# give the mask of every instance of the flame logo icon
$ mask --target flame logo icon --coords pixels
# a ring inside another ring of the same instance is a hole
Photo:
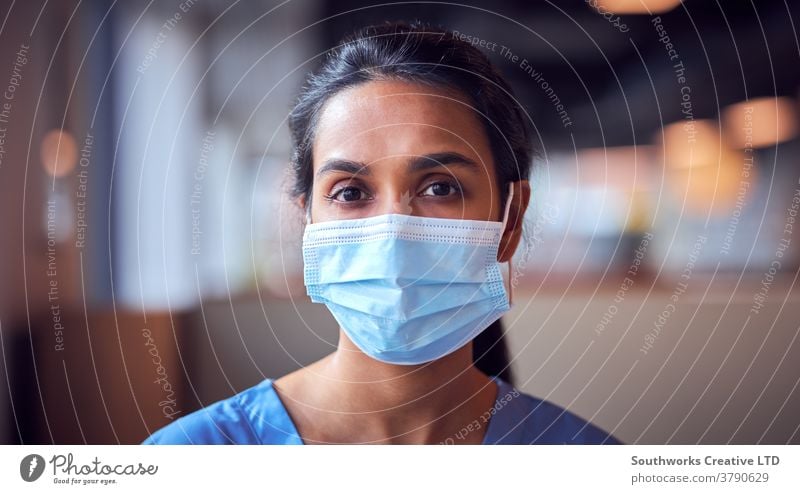
[[[20,474],[23,480],[27,482],[35,482],[42,474],[45,467],[45,462],[43,457],[37,454],[30,454],[23,458],[20,464]]]

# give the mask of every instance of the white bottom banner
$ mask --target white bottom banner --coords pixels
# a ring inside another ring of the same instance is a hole
[[[440,489],[444,492],[509,492],[557,489],[562,492],[596,491],[631,492],[800,492],[800,446],[626,446],[180,446],[0,446],[0,486],[3,492],[141,492],[146,489],[155,492],[194,489],[205,494],[216,490],[229,493],[236,489],[303,492],[345,489],[349,492],[430,492]]]

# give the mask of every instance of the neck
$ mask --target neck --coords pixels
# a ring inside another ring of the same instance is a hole
[[[361,352],[341,330],[338,349],[326,361],[321,373],[328,382],[331,397],[336,396],[340,411],[356,414],[376,436],[386,438],[401,438],[396,442],[433,442],[444,439],[451,431],[458,429],[494,403],[496,388],[490,379],[473,366],[472,342],[440,359],[422,365],[395,365],[378,361]]]

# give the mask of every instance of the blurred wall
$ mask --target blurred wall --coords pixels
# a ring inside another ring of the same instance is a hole
[[[0,196],[2,203],[0,210],[0,349],[5,357],[0,368],[0,377],[4,383],[15,377],[8,370],[13,363],[11,350],[19,344],[18,331],[27,331],[27,315],[32,312],[42,312],[47,305],[47,286],[40,275],[46,268],[46,239],[44,235],[46,187],[42,183],[44,174],[39,163],[37,147],[29,148],[35,115],[33,110],[41,99],[35,81],[41,79],[47,67],[47,59],[39,55],[53,46],[48,39],[30,37],[30,29],[38,12],[37,4],[20,5],[15,22],[5,22],[3,29],[3,41],[0,45],[0,84],[4,94],[11,80],[18,52],[26,46],[28,55],[20,70],[21,74],[12,101],[2,100],[10,105],[10,117],[0,125],[3,130],[3,152],[0,156]],[[4,424],[13,424],[10,389],[3,385],[0,394],[0,420]],[[8,443],[12,438],[10,427],[3,427],[0,431],[0,443]],[[23,183],[30,183],[31,187],[22,187]]]

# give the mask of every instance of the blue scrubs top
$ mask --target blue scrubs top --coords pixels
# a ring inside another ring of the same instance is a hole
[[[295,426],[272,385],[272,379],[266,379],[259,384],[183,417],[153,433],[141,444],[303,444]],[[495,377],[498,388],[497,398],[492,413],[486,414],[472,423],[472,431],[488,426],[482,444],[620,444],[615,437],[556,405],[520,392],[504,381]],[[470,430],[466,427],[459,434],[468,434]]]

